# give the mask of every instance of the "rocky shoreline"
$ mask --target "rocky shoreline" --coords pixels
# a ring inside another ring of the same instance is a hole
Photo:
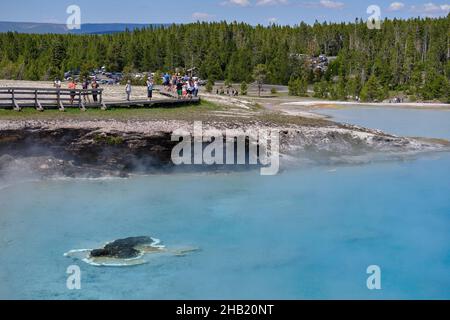
[[[109,176],[124,177],[134,173],[150,173],[173,170],[175,167],[171,160],[172,149],[178,143],[171,140],[171,133],[180,128],[192,133],[192,123],[187,121],[152,121],[130,120],[126,121],[112,120],[93,121],[23,120],[0,120],[0,177],[10,176],[31,175],[38,177],[79,177],[96,178]],[[438,140],[398,137],[381,132],[350,125],[346,125],[330,122],[325,126],[279,125],[256,122],[244,122],[241,129],[277,129],[280,133],[280,152],[286,158],[299,156],[311,162],[326,163],[335,163],[349,162],[367,155],[391,154],[396,155],[449,150],[448,142]],[[239,124],[234,122],[214,121],[203,126],[221,131],[239,128]]]

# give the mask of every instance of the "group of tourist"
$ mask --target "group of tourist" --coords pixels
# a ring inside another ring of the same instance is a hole
[[[154,81],[152,77],[148,77],[147,82],[146,80],[147,94],[147,98],[149,101],[152,100],[153,96],[154,85]],[[125,89],[126,97],[127,101],[130,101],[132,92],[132,84],[131,80],[128,80],[126,84]]]
[[[179,99],[191,99],[198,96],[200,85],[198,79],[187,76],[182,76],[178,74],[172,76],[167,73],[162,78],[164,87],[166,91],[175,93]],[[95,89],[99,89],[99,84],[95,79],[91,81],[87,79],[81,82],[82,91],[92,89],[92,96],[94,104],[98,102],[98,93]],[[147,92],[147,97],[149,101],[153,98],[153,92],[155,84],[153,77],[148,77],[146,82]],[[72,106],[76,96],[77,82],[71,78],[68,84],[68,89],[71,90],[70,95],[70,102]],[[133,89],[132,81],[128,80],[125,87],[126,100],[130,102]],[[89,103],[91,102],[89,94],[85,93],[82,94],[84,103]],[[59,79],[55,79],[54,83],[54,87],[60,89],[62,85],[61,81]]]
[[[92,94],[93,102],[96,103],[98,102],[98,91],[96,90],[100,87],[96,80],[88,81],[90,80],[86,79],[82,82],[82,89],[88,91],[86,90],[92,89]],[[68,89],[71,90],[70,93],[70,103],[72,106],[76,96],[77,83],[74,79],[70,78],[68,85]],[[61,89],[62,85],[61,80],[57,78],[54,82],[54,87],[58,89]],[[88,102],[89,103],[91,102],[89,94],[85,93],[81,96],[83,96],[83,101],[84,103]]]
[[[175,75],[169,75],[167,72],[163,77],[163,85],[166,91],[176,93],[179,99],[190,99],[193,97],[197,97],[199,92],[199,87],[200,85],[198,79],[193,78],[186,75],[182,77],[179,73]]]

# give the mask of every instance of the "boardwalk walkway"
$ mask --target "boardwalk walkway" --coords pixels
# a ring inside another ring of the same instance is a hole
[[[177,107],[189,104],[196,104],[200,102],[200,98],[184,99],[179,99],[169,94],[160,92],[170,99],[144,100],[132,100],[104,101],[103,93],[103,89],[76,89],[72,90],[68,89],[42,88],[8,87],[0,87],[0,109],[11,109],[19,111],[25,108],[34,108],[40,111],[47,109],[58,109],[63,112],[66,108],[78,108],[83,111],[89,108],[99,108],[106,110],[109,108],[136,108]],[[94,93],[97,97],[97,102],[86,102],[88,96],[93,100]]]

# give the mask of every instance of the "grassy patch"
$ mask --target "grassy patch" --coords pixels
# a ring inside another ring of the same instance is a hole
[[[212,111],[224,110],[224,107],[202,100],[200,104],[195,104],[177,107],[135,108],[112,108],[105,111],[98,109],[88,109],[84,112],[76,108],[67,108],[65,112],[61,112],[58,110],[47,110],[40,112],[32,108],[25,108],[19,112],[11,110],[6,110],[0,109],[0,119],[7,120],[73,120],[109,120],[107,119],[121,120],[187,120],[206,117],[210,116]]]
[[[187,105],[178,107],[134,108],[112,108],[105,111],[98,109],[89,109],[83,112],[76,108],[72,109],[66,109],[65,113],[57,110],[47,110],[40,112],[32,108],[27,108],[19,112],[11,110],[0,110],[0,120],[58,120],[62,121],[67,120],[93,121],[98,120],[111,120],[126,121],[139,120],[143,121],[160,120],[176,120],[192,122],[194,121],[213,122],[238,123],[242,125],[253,124],[258,121],[267,125],[279,126],[300,125],[313,126],[328,125],[332,122],[326,120],[303,118],[304,117],[286,115],[276,112],[268,111],[260,104],[261,100],[254,101],[249,110],[252,114],[248,118],[238,116],[234,117],[233,112],[235,108],[214,103],[203,99],[200,104]],[[96,141],[112,145],[120,145],[123,141],[118,140],[113,137],[107,137],[104,136],[96,138]],[[224,116],[220,111],[228,111],[228,115]]]
[[[307,126],[328,126],[334,123],[330,121],[325,119],[317,119],[309,118],[298,116],[293,116],[280,113],[276,112],[264,112],[258,116],[258,120],[259,120],[268,125],[279,126],[288,126],[292,125]]]
[[[122,137],[118,136],[112,136],[96,135],[94,139],[97,143],[105,143],[112,146],[120,145],[124,143],[124,139]]]

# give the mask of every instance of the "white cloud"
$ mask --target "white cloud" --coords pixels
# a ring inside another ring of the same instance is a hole
[[[256,3],[257,6],[261,6],[278,5],[283,5],[288,4],[288,0],[258,0]]]
[[[301,2],[298,4],[302,7],[309,8],[313,8],[318,9],[316,8],[336,9],[341,9],[346,5],[342,2],[341,2],[330,0],[321,0],[319,1],[313,1]]]
[[[423,7],[425,12],[434,12],[445,11],[449,11],[450,7],[450,5],[446,4],[442,5],[438,5],[433,3],[425,3]]]
[[[336,1],[328,0],[320,0],[319,3],[320,6],[325,8],[332,9],[341,9],[344,7],[344,3]]]
[[[268,19],[269,24],[276,24],[278,21],[278,19],[274,17]]]
[[[244,7],[251,6],[255,5],[249,0],[225,0],[227,1],[222,1],[220,4],[224,6],[230,5],[233,6],[239,6]],[[289,4],[289,0],[256,0],[256,6],[267,6],[280,5],[284,5]]]
[[[214,15],[208,14],[209,13],[200,12],[196,12],[192,14],[192,19],[196,21],[206,21],[210,20],[214,18]]]
[[[405,4],[401,2],[394,2],[392,3],[391,3],[388,9],[390,11],[397,11],[402,10],[405,6]]]
[[[423,15],[430,16],[435,16],[444,14],[448,14],[450,11],[450,4],[435,4],[431,2],[422,5],[416,6],[415,5],[411,6],[411,9],[415,12],[422,13]]]
[[[221,3],[223,5],[235,5],[245,7],[250,5],[250,1],[248,0],[228,0]]]
[[[423,10],[426,12],[435,12],[440,10],[440,7],[439,6],[434,4],[435,3],[427,3],[423,5]]]

